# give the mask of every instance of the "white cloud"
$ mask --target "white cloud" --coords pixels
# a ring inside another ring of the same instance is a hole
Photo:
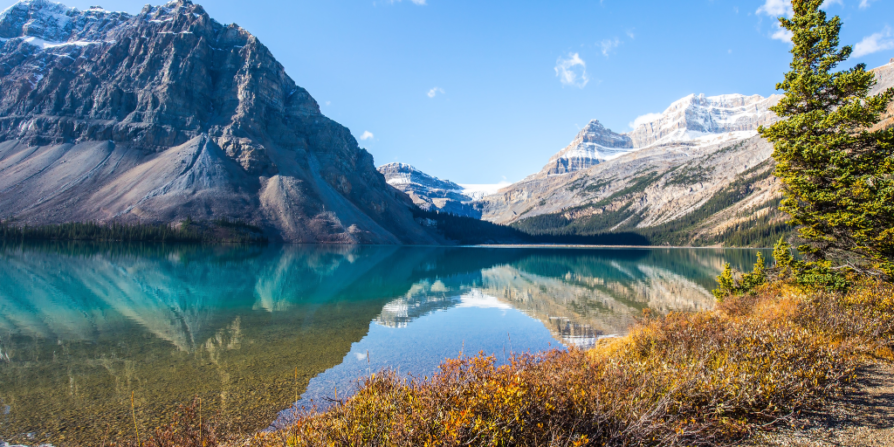
[[[580,88],[584,88],[590,80],[586,72],[586,65],[585,61],[581,59],[578,53],[571,53],[566,57],[558,57],[555,69],[556,74],[562,84]]]
[[[374,139],[374,134],[368,131],[364,131],[362,135],[360,136],[360,140],[364,140],[362,141]]]
[[[773,39],[782,41],[788,43],[792,43],[793,34],[792,32],[780,26],[770,37]]]
[[[412,3],[418,5],[426,5],[426,0],[411,0]],[[389,3],[393,4],[394,3],[400,2],[403,0],[389,0]]]
[[[638,117],[633,121],[627,124],[632,129],[634,129],[640,125],[655,121],[663,115],[659,113],[647,113],[649,114],[642,115]]]
[[[433,98],[439,94],[444,94],[446,93],[442,88],[438,87],[434,87],[427,92],[427,96],[430,98]]]
[[[776,17],[784,15],[791,17],[793,15],[793,11],[790,0],[765,0],[765,4],[758,8],[757,13]]]
[[[602,54],[607,57],[612,50],[620,45],[620,42],[618,38],[612,39],[605,39],[600,42],[599,45],[601,48]]]
[[[635,37],[634,29],[629,29],[631,30],[626,31],[626,35],[632,40],[636,38]]]
[[[834,4],[837,4],[841,6],[844,6],[843,0],[825,0],[823,4],[824,7],[826,7],[830,6]]]
[[[756,14],[763,14],[774,17],[784,16],[792,17],[794,13],[791,4],[791,0],[765,0],[765,3],[757,9]],[[790,44],[793,36],[792,32],[781,27],[781,25],[777,23],[777,29],[769,36],[773,39],[782,41]],[[841,0],[832,0],[836,2]]]
[[[868,8],[873,1],[876,1],[874,0],[861,0],[860,5],[859,3],[859,8],[864,9]]]
[[[853,57],[859,57],[880,51],[894,49],[894,39],[892,39],[892,34],[891,29],[886,27],[884,31],[870,35],[866,37],[854,46]]]

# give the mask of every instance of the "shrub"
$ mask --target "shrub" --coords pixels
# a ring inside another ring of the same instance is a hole
[[[793,284],[777,283],[760,285],[753,293],[729,297],[715,311],[690,314],[679,313],[646,321],[626,338],[603,341],[590,351],[573,350],[518,356],[502,367],[485,355],[446,361],[431,379],[407,380],[390,371],[364,379],[354,397],[336,402],[326,411],[309,411],[299,415],[293,425],[277,432],[256,434],[246,445],[263,446],[367,445],[374,446],[448,445],[605,445],[610,446],[711,445],[731,443],[764,428],[786,421],[795,412],[821,405],[825,397],[841,392],[853,379],[857,367],[867,354],[890,352],[894,331],[894,287],[883,283],[863,283],[848,293],[805,294]]]

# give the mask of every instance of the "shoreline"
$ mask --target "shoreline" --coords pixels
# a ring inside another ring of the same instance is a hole
[[[734,247],[712,246],[684,246],[640,245],[598,245],[576,244],[482,244],[478,245],[462,245],[459,247],[468,248],[568,248],[591,249],[725,249],[748,250],[772,250],[772,247]]]

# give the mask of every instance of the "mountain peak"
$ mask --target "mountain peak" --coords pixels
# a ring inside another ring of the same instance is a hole
[[[413,221],[408,199],[390,188],[373,164],[372,155],[360,148],[348,129],[322,115],[317,102],[291,79],[282,66],[261,42],[244,29],[212,20],[200,5],[184,0],[146,7],[136,16],[93,8],[81,11],[46,0],[24,0],[0,14],[0,167],[3,172],[0,209],[23,222],[41,224],[77,221],[171,223],[190,217],[200,220],[237,219],[260,226],[274,239],[312,243],[433,243],[441,239]],[[37,172],[33,175],[17,175],[10,172]],[[19,169],[26,165],[37,170]]]
[[[646,115],[636,120],[632,131],[620,135],[605,127],[597,120],[591,120],[567,147],[552,157],[539,175],[550,175],[563,174],[587,169],[604,161],[613,159],[635,150],[651,146],[696,141],[696,143],[715,144],[722,140],[745,138],[755,135],[758,126],[774,121],[775,115],[768,109],[780,99],[778,95],[767,98],[757,95],[730,94],[711,96],[700,94],[690,94],[673,102],[663,113]]]

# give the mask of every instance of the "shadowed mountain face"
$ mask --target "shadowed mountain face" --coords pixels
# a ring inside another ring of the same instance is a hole
[[[646,306],[659,312],[705,309],[713,302],[707,290],[725,261],[743,269],[754,260],[752,252],[712,250],[578,250],[376,247],[168,247],[153,245],[50,245],[0,246],[0,410],[0,442],[64,445],[95,445],[105,437],[131,434],[130,394],[135,393],[138,423],[147,428],[164,422],[176,406],[200,395],[208,414],[220,414],[237,431],[249,432],[266,427],[301,396],[302,401],[327,397],[337,387],[342,396],[353,389],[355,379],[368,372],[393,367],[421,377],[464,348],[505,357],[506,353],[573,345],[588,346],[600,336],[625,333]]]
[[[211,19],[201,6],[182,0],[155,7],[147,6],[136,16],[93,8],[81,11],[44,0],[24,0],[0,14],[0,207],[3,219],[13,217],[30,224],[76,221],[172,222],[184,219],[236,218],[260,225],[274,238],[297,242],[356,243],[432,243],[439,242],[411,219],[408,197],[388,186],[374,167],[372,155],[360,148],[348,129],[323,116],[315,100],[289,77],[267,48],[247,31],[233,24],[225,26]]]

